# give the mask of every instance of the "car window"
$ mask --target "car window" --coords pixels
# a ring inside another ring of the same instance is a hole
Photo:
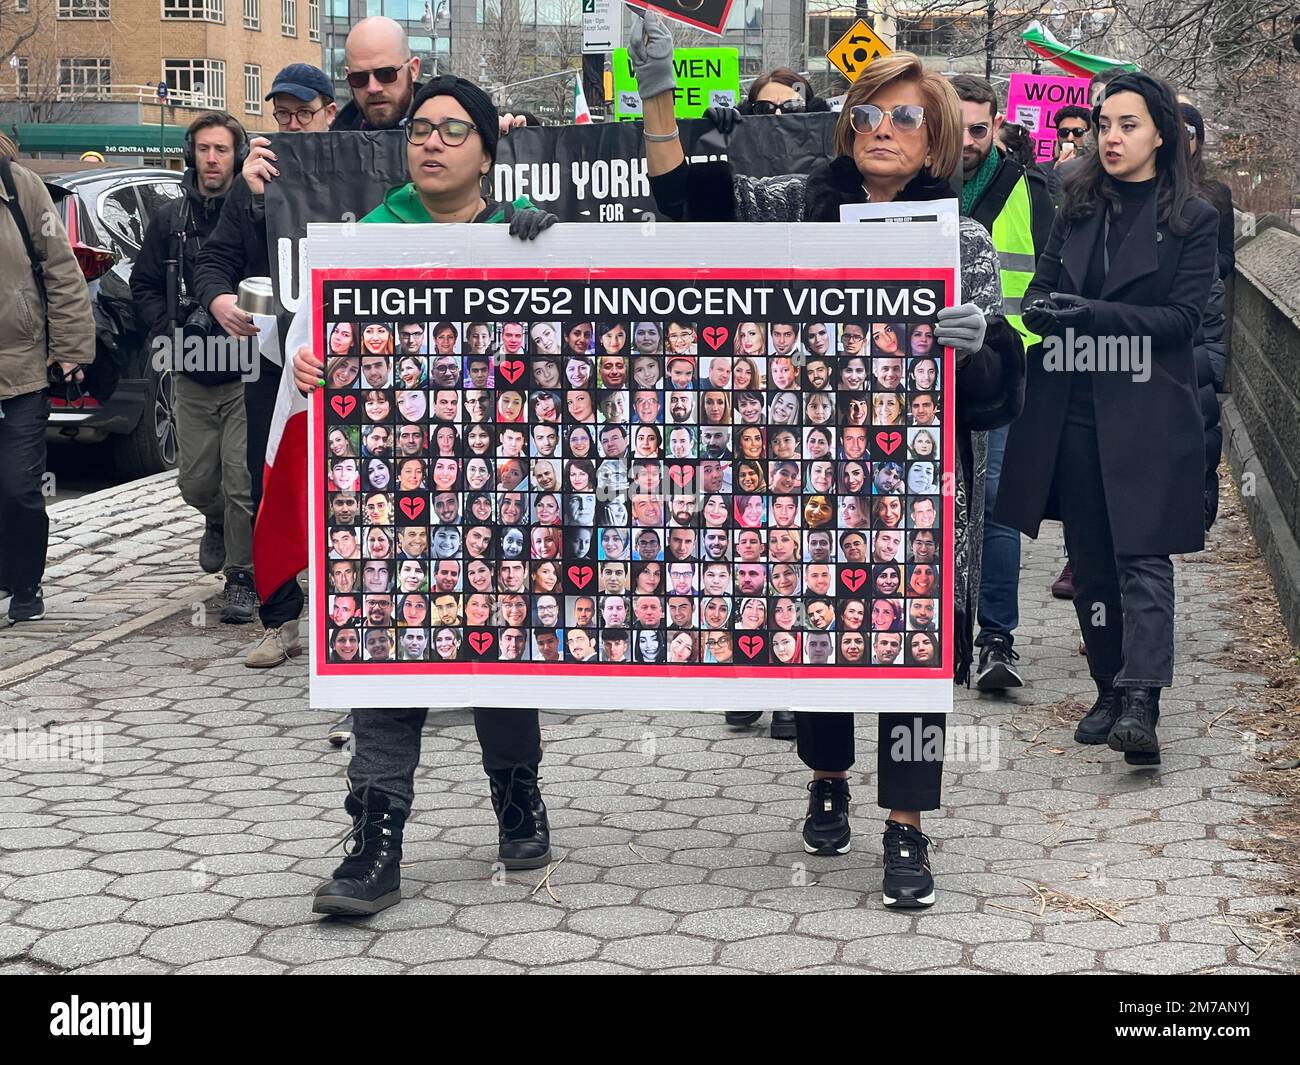
[[[99,213],[114,243],[114,251],[134,262],[143,242],[144,224],[140,202],[132,185],[114,190],[100,199]]]
[[[183,191],[181,183],[177,181],[141,182],[135,187],[144,206],[144,220],[146,225],[165,206],[182,197]]]

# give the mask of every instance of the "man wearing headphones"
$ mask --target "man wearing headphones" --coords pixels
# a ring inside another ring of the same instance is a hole
[[[226,196],[248,152],[248,137],[242,126],[229,114],[215,111],[202,114],[186,129],[184,195],[158,211],[150,221],[130,281],[137,314],[150,332],[153,364],[172,367],[179,452],[178,482],[184,500],[205,516],[206,528],[199,547],[199,564],[208,573],[225,570],[226,583],[222,620],[229,623],[250,623],[256,615],[257,602],[252,576],[252,516],[251,478],[246,464],[247,434],[241,367],[249,364],[217,328],[196,295],[195,266],[202,245],[216,227]]]

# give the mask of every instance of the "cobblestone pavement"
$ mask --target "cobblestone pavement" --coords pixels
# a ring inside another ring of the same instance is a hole
[[[954,725],[985,725],[965,760],[948,759],[944,811],[926,817],[940,894],[937,906],[919,915],[884,911],[879,902],[880,855],[873,780],[857,778],[853,852],[840,860],[805,856],[798,834],[808,776],[788,744],[726,729],[717,717],[695,714],[544,714],[544,780],[558,864],[540,890],[541,873],[493,874],[495,828],[468,714],[443,714],[426,732],[414,819],[408,827],[403,904],[367,921],[313,918],[309,895],[337,861],[345,757],[322,739],[333,715],[306,708],[303,664],[254,674],[240,664],[250,633],[185,614],[70,656],[29,679],[0,684],[0,729],[80,722],[102,729],[103,763],[0,761],[0,972],[897,972],[1297,972],[1300,955],[1248,923],[1282,901],[1266,893],[1278,870],[1232,845],[1259,832],[1250,819],[1273,800],[1234,781],[1234,773],[1256,764],[1226,710],[1242,677],[1210,661],[1226,639],[1201,563],[1179,564],[1178,684],[1163,702],[1164,767],[1136,774],[1106,749],[1076,747],[1069,734],[1089,687],[1069,606],[1045,595],[1059,561],[1051,539],[1026,551],[1020,648],[1029,686],[1011,701],[960,695]],[[121,614],[149,605],[133,594],[153,575],[158,598],[203,594],[186,571],[197,531],[180,517],[116,543],[82,544],[97,560],[62,552],[56,586],[74,596],[78,572],[121,583]],[[107,560],[142,559],[175,536],[177,547],[161,546],[169,580],[143,562],[132,576]],[[175,508],[162,482],[139,486],[141,510]],[[859,770],[875,769],[871,719],[859,725]],[[46,624],[50,645],[72,647],[77,627]],[[25,657],[2,632],[4,664]],[[82,615],[81,635],[99,622]]]
[[[202,517],[180,499],[173,471],[48,507],[51,531],[44,591],[46,619],[12,628],[0,612],[0,690],[23,677],[97,649],[212,595],[221,587],[219,578],[204,575],[197,564],[198,541],[203,529]]]

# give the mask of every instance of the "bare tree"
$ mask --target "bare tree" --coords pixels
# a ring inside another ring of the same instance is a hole
[[[54,18],[54,4],[32,5],[28,12],[14,13],[12,0],[0,0],[0,100],[14,101],[18,121],[30,123],[73,122],[88,115],[91,101],[103,98],[104,92],[97,90],[80,90],[64,83],[60,68],[60,61],[50,24]],[[16,67],[10,63],[20,59],[25,61],[25,85],[19,87]],[[100,32],[107,38],[109,33],[108,22],[100,24]],[[107,39],[103,54],[108,55]]]

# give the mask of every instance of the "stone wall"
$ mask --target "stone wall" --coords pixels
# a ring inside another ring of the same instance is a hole
[[[1238,248],[1232,320],[1232,355],[1229,371],[1230,401],[1223,404],[1229,459],[1248,510],[1252,527],[1271,572],[1292,642],[1300,645],[1300,450],[1300,236],[1280,226],[1265,228]]]

